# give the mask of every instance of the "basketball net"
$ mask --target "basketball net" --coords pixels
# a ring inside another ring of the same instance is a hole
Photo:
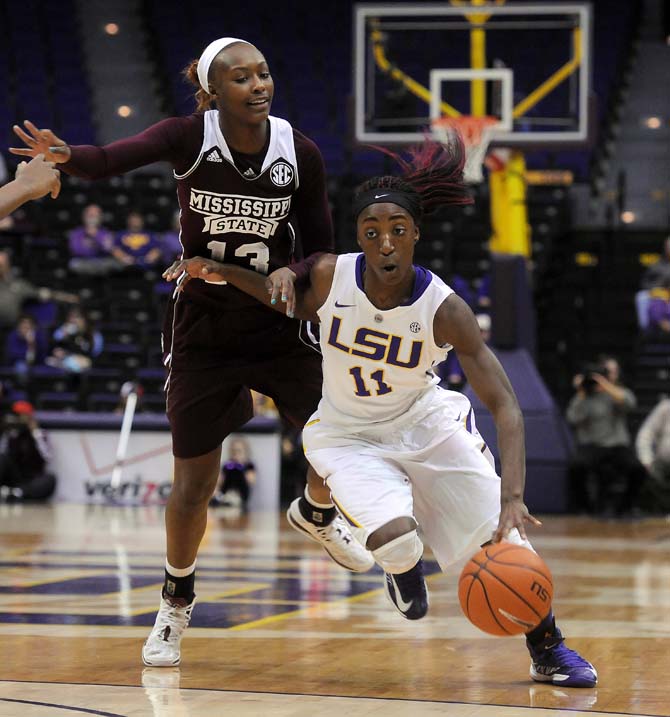
[[[463,175],[466,183],[473,184],[481,183],[484,179],[483,168],[488,147],[498,122],[497,118],[490,116],[481,117],[464,115],[456,117],[442,117],[432,120],[431,125],[432,133],[436,140],[446,144],[455,130],[461,135],[465,146],[466,158]],[[500,167],[489,167],[493,169]]]

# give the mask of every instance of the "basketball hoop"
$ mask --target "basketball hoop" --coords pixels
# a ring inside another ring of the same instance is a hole
[[[481,183],[484,178],[482,170],[488,146],[492,138],[494,130],[499,123],[497,118],[490,116],[471,116],[464,115],[456,117],[440,117],[432,120],[431,125],[433,136],[439,141],[445,143],[449,141],[451,133],[457,131],[462,137],[466,151],[466,160],[464,168],[464,180],[470,184]]]

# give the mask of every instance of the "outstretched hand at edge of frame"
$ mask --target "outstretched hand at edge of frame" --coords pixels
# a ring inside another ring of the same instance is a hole
[[[13,154],[21,156],[35,157],[41,153],[46,161],[57,163],[65,163],[70,159],[71,151],[69,146],[49,129],[38,129],[30,120],[25,120],[24,124],[29,133],[27,133],[17,125],[12,126],[14,133],[26,144],[27,148],[18,148],[10,147],[9,151]]]
[[[53,199],[57,198],[61,188],[60,173],[55,167],[53,162],[45,161],[44,155],[38,154],[29,162],[21,162],[16,171],[15,180],[22,188],[27,198],[32,199],[40,198],[49,193]]]

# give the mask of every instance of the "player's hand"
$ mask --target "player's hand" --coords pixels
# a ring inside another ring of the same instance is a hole
[[[265,283],[268,292],[271,296],[271,303],[275,305],[280,297],[281,301],[286,304],[286,313],[288,317],[293,318],[295,313],[296,303],[296,299],[294,283],[297,275],[287,267],[283,267],[271,273],[267,278]]]
[[[59,163],[66,163],[70,158],[71,152],[69,146],[49,129],[38,129],[34,124],[25,119],[24,124],[29,133],[26,133],[22,128],[17,125],[13,125],[13,131],[27,146],[27,148],[8,148],[12,154],[24,156],[35,157],[39,154],[43,154],[45,159],[50,162]]]
[[[492,542],[497,543],[507,536],[512,529],[516,527],[522,539],[527,539],[525,528],[525,523],[531,523],[537,526],[542,526],[541,522],[529,513],[528,509],[521,498],[512,498],[514,499],[503,500],[498,525],[492,536]]]
[[[45,161],[44,155],[38,154],[29,162],[21,162],[16,170],[15,181],[25,189],[26,194],[29,199],[36,199],[44,196],[49,192],[53,199],[57,198],[61,188],[60,176],[60,172],[54,168],[54,163]]]
[[[162,275],[165,280],[169,281],[178,280],[178,291],[182,291],[187,282],[194,278],[214,282],[225,282],[222,270],[224,265],[209,259],[198,257],[194,257],[189,259],[177,259]]]

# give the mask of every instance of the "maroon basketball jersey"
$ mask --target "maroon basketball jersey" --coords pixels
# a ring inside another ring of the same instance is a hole
[[[196,256],[209,257],[224,263],[232,263],[267,274],[290,263],[295,247],[295,234],[289,220],[293,196],[299,185],[298,167],[292,126],[284,119],[269,117],[270,138],[266,154],[258,175],[249,167],[245,172],[237,168],[219,126],[217,109],[204,113],[204,129],[201,150],[193,166],[183,174],[176,174],[181,212],[181,236],[185,258]],[[237,311],[243,307],[258,307],[256,300],[227,285],[193,280],[186,287],[185,295],[196,301],[212,304],[225,311]]]

